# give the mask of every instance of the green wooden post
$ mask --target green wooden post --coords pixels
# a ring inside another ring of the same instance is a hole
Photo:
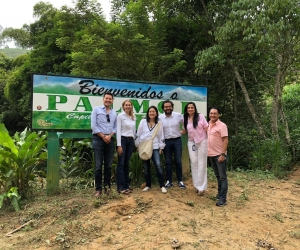
[[[51,194],[56,193],[59,191],[60,167],[60,148],[59,139],[66,138],[89,138],[93,137],[91,131],[71,131],[57,132],[49,131],[48,133],[48,137],[47,141],[48,145],[47,174],[47,184],[46,188],[47,194]]]
[[[58,132],[49,131],[48,133],[48,137],[47,141],[48,143],[47,147],[48,149],[47,170],[47,184],[46,188],[47,194],[52,194],[58,192],[59,188],[59,181],[60,173],[59,175],[60,161],[60,157],[59,136],[59,132],[57,133]]]

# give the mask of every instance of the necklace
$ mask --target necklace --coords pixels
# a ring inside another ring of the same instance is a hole
[[[150,123],[149,121],[148,126],[149,124],[149,128],[153,128],[155,125],[155,123]]]

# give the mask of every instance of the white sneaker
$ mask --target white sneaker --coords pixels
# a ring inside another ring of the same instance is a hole
[[[164,187],[161,187],[162,194],[163,193],[167,193],[167,189],[163,186]]]
[[[151,188],[146,186],[142,191],[145,192],[149,191],[150,189]]]

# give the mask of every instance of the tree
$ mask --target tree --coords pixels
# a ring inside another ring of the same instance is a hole
[[[261,135],[265,134],[262,124],[262,118],[257,113],[250,97],[248,89],[252,87],[248,75],[253,73],[253,77],[265,82],[264,86],[273,96],[273,105],[269,125],[272,131],[272,135],[277,139],[279,138],[278,125],[278,117],[280,105],[282,105],[282,90],[285,83],[285,76],[292,64],[294,60],[298,60],[299,48],[298,44],[299,40],[300,11],[296,0],[280,0],[276,1],[266,0],[261,1],[245,0],[232,3],[232,8],[225,23],[216,28],[215,34],[216,44],[212,47],[200,52],[197,57],[197,68],[202,71],[214,62],[221,65],[229,64],[243,92],[245,100]],[[286,130],[285,138],[289,141],[288,131]],[[250,72],[245,75],[240,72]]]
[[[156,2],[148,1],[144,1],[130,2],[126,3],[124,11],[116,14],[116,18],[111,23],[107,23],[104,19],[99,18],[99,14],[94,14],[90,12],[90,8],[81,12],[94,16],[94,23],[80,33],[85,35],[78,36],[72,47],[72,56],[73,74],[88,75],[125,79],[151,81],[185,82],[184,76],[186,69],[186,63],[183,50],[175,47],[169,49],[166,45],[166,26],[162,25],[167,18],[164,14],[164,8]]]

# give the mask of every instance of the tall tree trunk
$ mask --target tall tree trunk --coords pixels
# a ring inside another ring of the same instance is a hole
[[[282,102],[280,102],[279,105],[279,111],[281,118],[282,123],[283,123],[285,135],[285,139],[291,151],[293,160],[296,160],[297,156],[296,158],[295,148],[294,145],[293,145],[291,140],[289,128],[288,124],[283,108]]]
[[[272,113],[271,111],[272,116],[271,118],[272,124],[271,122],[272,133],[275,139],[278,140],[279,140],[278,128],[278,120],[279,104],[281,89],[281,82],[282,76],[281,63],[282,59],[280,55],[279,57],[279,61],[277,67],[277,71],[275,79],[274,87],[274,91],[272,109]]]
[[[235,65],[231,64],[232,67],[235,75],[240,86],[244,95],[246,103],[248,107],[254,121],[256,125],[260,135],[264,138],[266,138],[263,128],[257,116],[253,106],[252,105],[246,86],[245,86],[241,76],[238,69]]]
[[[234,98],[234,102],[233,106],[234,110],[234,119],[235,135],[239,134],[238,133],[238,125],[237,120],[238,122],[237,117],[237,100],[236,85],[234,80],[233,82]]]
[[[291,151],[293,160],[296,160],[296,156],[295,149],[294,145],[292,143],[289,129],[288,122],[286,118],[285,113],[283,107],[282,97],[283,89],[284,84],[282,82],[285,78],[285,71],[281,71],[280,74],[280,84],[278,100],[278,112],[280,115],[282,124],[283,124],[285,135],[285,140],[287,144]],[[281,67],[280,68],[281,70]],[[277,81],[277,78],[276,79]]]
[[[284,128],[285,133],[285,137],[286,141],[288,144],[289,146],[291,143],[291,139],[289,129],[288,122],[287,122],[285,114],[281,103],[280,103],[279,107],[279,111],[281,116],[281,118]]]

